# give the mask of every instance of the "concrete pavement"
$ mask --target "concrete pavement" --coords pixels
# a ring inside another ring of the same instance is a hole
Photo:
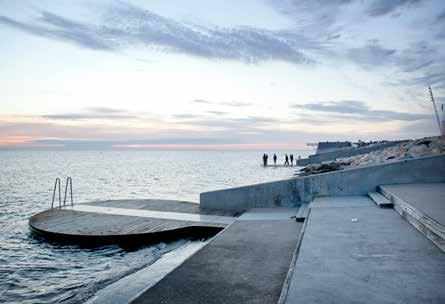
[[[250,215],[246,214],[244,220],[236,221],[219,234],[206,246],[191,257],[157,284],[131,303],[201,303],[205,304],[218,303],[277,303],[285,281],[302,226],[293,219],[288,218],[289,210],[283,212],[276,210],[272,218],[260,220],[254,219],[256,217],[260,218],[261,212],[254,212]],[[281,214],[283,218],[278,218],[276,214]],[[292,215],[297,213],[293,210]]]
[[[316,199],[312,206],[288,293],[286,303],[436,303],[445,303],[445,255],[431,242],[393,210],[378,208],[368,197],[327,197]]]

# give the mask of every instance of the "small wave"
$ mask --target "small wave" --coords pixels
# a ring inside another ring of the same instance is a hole
[[[131,257],[132,261],[132,267],[121,267],[120,269],[116,269],[111,263],[104,267],[113,270],[109,272],[105,272],[102,276],[98,277],[84,285],[76,287],[75,289],[64,292],[64,297],[57,302],[67,304],[83,302],[93,296],[96,292],[117,281],[140,270],[141,269],[149,266],[159,259],[166,253],[174,250],[184,245],[188,241],[184,240],[180,240],[172,243],[160,243],[154,246],[147,247],[128,254],[134,256]]]

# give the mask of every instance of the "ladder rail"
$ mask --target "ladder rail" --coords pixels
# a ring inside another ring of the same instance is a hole
[[[51,209],[54,208],[54,203],[56,200],[56,193],[58,189],[58,192],[59,208],[66,206],[67,197],[68,191],[68,187],[69,187],[71,206],[75,205],[74,204],[73,197],[72,182],[72,178],[68,176],[66,180],[64,198],[63,202],[62,204],[61,187],[61,181],[59,177],[56,178],[54,185],[52,200],[51,205]]]
[[[62,203],[61,197],[61,193],[60,178],[56,178],[54,186],[52,199],[51,208],[53,208],[56,194],[57,187],[58,185],[59,206],[60,208]]]
[[[67,176],[65,189],[64,200],[63,204],[65,207],[66,203],[68,188],[68,184],[69,186],[70,192],[71,206],[73,206],[73,200],[72,183],[72,178]]]

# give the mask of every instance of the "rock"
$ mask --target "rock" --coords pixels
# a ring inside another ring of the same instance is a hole
[[[429,146],[432,141],[430,140],[422,140],[420,141],[415,143],[415,145],[424,145]]]
[[[409,149],[407,152],[407,156],[412,158],[417,157],[428,155],[429,152],[431,151],[427,145],[421,144],[423,145],[415,145],[409,148]]]
[[[342,168],[350,163],[348,162],[330,161],[332,162],[324,162],[321,164],[313,164],[309,165],[302,169],[300,171],[299,175],[302,176],[314,174],[316,174],[334,171],[344,169]]]
[[[320,164],[311,164],[300,170],[299,175],[308,175],[340,170],[359,166],[370,165],[419,157],[426,156],[436,155],[445,153],[445,138],[437,136],[408,141],[401,143],[398,145],[381,150],[371,152],[367,154],[338,159],[337,161],[325,161]]]

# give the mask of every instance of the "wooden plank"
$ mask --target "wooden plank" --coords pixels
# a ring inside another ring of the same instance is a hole
[[[145,199],[143,200],[113,200],[92,202],[86,204],[89,205],[107,207],[121,208],[136,209],[141,209],[155,211],[159,211],[178,212],[196,214],[211,215],[234,216],[238,214],[232,211],[201,209],[198,204],[190,202],[183,201],[165,200]]]

